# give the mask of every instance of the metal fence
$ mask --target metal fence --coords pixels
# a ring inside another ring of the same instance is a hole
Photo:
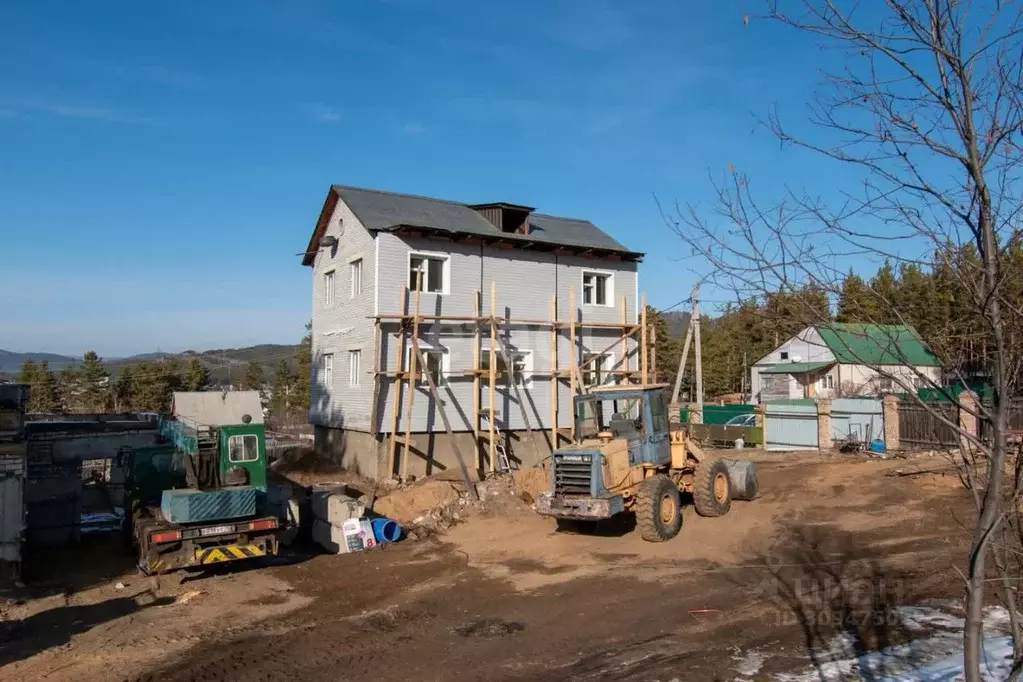
[[[817,404],[812,400],[765,403],[765,422],[766,438],[765,449],[779,451],[816,449],[819,443]]]
[[[900,441],[907,445],[919,447],[954,447],[959,445],[959,433],[956,426],[959,418],[959,408],[957,403],[945,402],[932,402],[925,405],[913,400],[900,401],[899,417]]]
[[[873,440],[884,438],[882,401],[874,398],[836,398],[831,401],[831,413],[832,435],[833,441],[844,442],[868,443]]]

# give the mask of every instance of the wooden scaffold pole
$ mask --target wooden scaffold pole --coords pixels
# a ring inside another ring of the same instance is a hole
[[[394,467],[396,455],[396,440],[399,423],[399,417],[401,410],[401,400],[402,384],[404,377],[402,370],[403,366],[406,325],[405,315],[407,310],[408,300],[408,288],[403,288],[401,296],[400,309],[404,315],[398,324],[398,328],[395,337],[395,360],[394,365],[396,369],[395,380],[392,387],[393,393],[391,416],[391,425],[389,433],[388,450],[388,460],[387,477],[394,477]]]
[[[408,464],[411,441],[411,434],[416,388],[416,384],[418,380],[418,353],[410,353],[409,368],[406,383],[408,387],[408,396],[401,466],[400,474],[404,479],[408,477]],[[414,298],[414,315],[412,319],[411,337],[414,346],[418,348],[420,296],[423,283],[423,273],[418,273],[417,285]]]
[[[480,394],[481,387],[480,376],[481,345],[480,326],[478,322],[474,325],[473,340],[473,430],[478,472],[483,470],[482,452],[480,437],[480,411],[481,407]],[[474,295],[474,317],[478,320],[481,314],[482,302],[480,290],[475,290]]]
[[[472,500],[478,500],[478,494],[468,471],[466,463],[453,432],[444,403],[430,373],[427,368],[424,374],[430,393],[437,408],[459,465],[461,474],[468,493]],[[417,336],[413,336],[411,341],[414,357],[423,361],[424,366],[428,363],[419,348]]]
[[[559,412],[558,408],[559,388],[558,337],[559,333],[557,323],[557,298],[556,294],[551,297],[550,313],[553,324],[551,328],[550,351],[550,365],[551,369],[550,386],[550,439],[552,454],[558,447],[558,424]]]
[[[640,361],[640,368],[641,384],[646,385],[648,382],[648,335],[647,322],[646,297],[645,292],[641,295],[640,308],[640,332],[641,338]]]
[[[491,282],[490,297],[490,314],[489,318],[490,338],[488,357],[488,403],[489,407],[488,418],[488,456],[489,460],[488,469],[491,474],[495,473],[496,441],[495,427],[496,413],[495,403],[496,365],[496,342],[497,336],[496,313],[496,282]]]

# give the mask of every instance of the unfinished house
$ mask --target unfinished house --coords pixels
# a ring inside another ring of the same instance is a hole
[[[531,465],[573,437],[572,396],[590,386],[624,381],[646,382],[650,362],[637,275],[641,254],[627,249],[589,221],[538,214],[532,207],[508,203],[472,204],[336,185],[329,190],[302,261],[313,270],[311,413],[318,452],[333,456],[351,470],[372,478],[419,476],[457,467],[456,451],[481,475],[514,464]]]

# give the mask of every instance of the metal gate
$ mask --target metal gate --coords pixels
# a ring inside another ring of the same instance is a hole
[[[817,407],[813,400],[807,401],[785,401],[765,404],[765,449],[777,451],[818,449],[818,426]]]
[[[884,439],[882,404],[880,400],[869,398],[839,398],[831,400],[832,439],[837,442],[853,440],[857,442],[868,443],[873,439]]]

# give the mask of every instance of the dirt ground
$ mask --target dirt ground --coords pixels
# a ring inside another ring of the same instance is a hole
[[[553,521],[534,515],[518,491],[505,491],[504,498],[438,536],[343,556],[297,554],[258,566],[149,579],[136,575],[115,548],[101,543],[45,561],[19,603],[7,602],[0,625],[0,660],[4,678],[58,680],[665,680],[766,680],[807,666],[811,651],[840,629],[868,649],[902,641],[907,633],[891,615],[894,606],[955,598],[962,592],[954,568],[962,563],[973,513],[953,473],[898,476],[894,473],[939,467],[939,460],[878,460],[853,455],[759,454],[760,499],[734,504],[727,517],[706,520],[687,507],[681,535],[665,544],[644,543],[625,520],[600,527],[590,536],[555,531]],[[433,484],[414,494],[448,499],[450,486]],[[408,518],[416,505],[395,498],[390,511]],[[535,486],[543,476],[521,474]]]

